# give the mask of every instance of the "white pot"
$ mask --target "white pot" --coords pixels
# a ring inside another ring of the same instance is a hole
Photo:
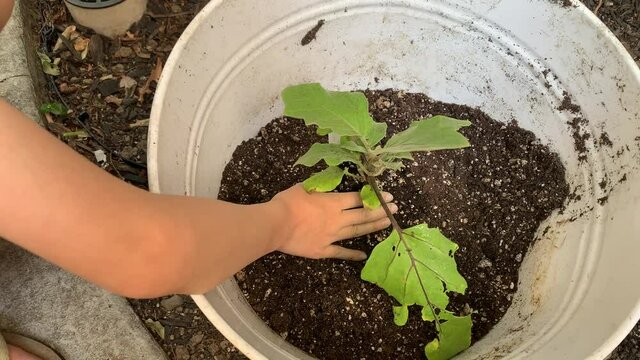
[[[104,7],[100,7],[99,3],[83,1],[87,3],[87,7],[83,7],[72,4],[68,1],[64,1],[67,8],[76,22],[83,26],[91,28],[97,33],[112,38],[125,34],[128,29],[136,22],[139,21],[145,12],[148,0],[125,0],[113,6]]]
[[[320,0],[212,1],[194,20],[177,44],[168,61],[154,101],[149,132],[149,172],[151,189],[156,192],[216,197],[224,167],[237,145],[255,135],[262,126],[283,112],[279,92],[288,85],[316,81],[331,89],[398,88],[427,94],[437,100],[475,106],[502,122],[518,119],[520,126],[533,132],[560,155],[567,169],[567,180],[582,198],[569,204],[564,214],[553,214],[542,227],[550,226],[523,261],[518,292],[508,313],[492,331],[458,358],[601,359],[612,351],[640,318],[640,236],[640,70],[608,29],[582,5],[563,7],[558,0],[449,0],[445,1],[373,0],[324,1]],[[239,349],[253,359],[309,359],[307,355],[286,342],[259,320],[247,303],[233,278],[208,293],[193,298],[216,327]],[[572,116],[568,111],[557,111],[566,89],[589,122],[583,131],[590,134],[587,159],[580,163],[568,121]],[[320,19],[327,20],[314,41],[303,47],[299,41]],[[610,194],[597,185],[605,176],[613,185],[626,174],[626,181],[616,185]],[[597,141],[606,130],[614,147],[598,146]],[[596,199],[609,195],[608,202],[600,206]],[[584,213],[574,221],[567,221],[577,213]]]

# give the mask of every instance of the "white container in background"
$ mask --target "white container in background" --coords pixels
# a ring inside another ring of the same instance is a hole
[[[166,65],[154,101],[149,132],[149,178],[152,191],[216,198],[224,166],[239,143],[256,135],[261,127],[283,112],[279,94],[285,86],[306,82],[321,82],[326,88],[342,90],[395,88],[424,93],[438,100],[478,107],[498,121],[518,120],[520,126],[530,130],[559,154],[567,169],[567,180],[582,200],[571,202],[564,214],[554,214],[540,227],[539,240],[524,259],[520,273],[519,290],[508,313],[488,335],[457,358],[462,359],[604,359],[627,334],[640,317],[640,70],[612,33],[580,3],[563,8],[562,1],[536,0],[450,0],[446,1],[370,0],[325,1],[321,0],[213,1],[194,19],[177,44]],[[252,359],[309,359],[307,355],[282,339],[258,318],[243,297],[233,278],[206,294],[193,297],[215,326],[236,346]],[[566,91],[582,110],[579,115],[588,120],[579,133],[588,135],[586,160],[579,162],[569,121],[577,115],[558,110]],[[321,19],[326,20],[314,41],[303,47],[300,39]],[[605,131],[613,143],[612,147],[598,145]],[[609,181],[604,190],[597,184],[605,178]],[[606,196],[608,200],[601,206],[597,200]]]
[[[64,0],[65,4],[75,21],[80,25],[91,28],[97,33],[112,38],[125,34],[128,29],[136,22],[139,21],[145,12],[148,0]]]

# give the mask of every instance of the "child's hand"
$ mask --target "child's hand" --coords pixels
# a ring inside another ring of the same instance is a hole
[[[271,204],[283,207],[289,221],[284,225],[277,242],[277,250],[288,254],[316,259],[323,258],[335,258],[351,260],[364,260],[368,257],[364,252],[346,248],[333,244],[334,242],[360,236],[386,228],[390,225],[390,221],[386,216],[382,206],[374,210],[368,210],[362,207],[362,202],[357,192],[345,193],[308,193],[299,184],[278,194],[272,199]],[[388,193],[382,193],[386,202],[390,202],[394,198]],[[394,214],[398,209],[396,204],[388,204],[389,208]]]

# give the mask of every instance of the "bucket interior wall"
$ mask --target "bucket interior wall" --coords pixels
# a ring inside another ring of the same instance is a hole
[[[340,90],[393,88],[425,93],[436,100],[475,106],[502,123],[517,120],[520,127],[530,130],[559,154],[567,169],[566,178],[580,200],[571,201],[563,212],[553,214],[539,229],[539,240],[522,262],[518,294],[503,320],[483,339],[459,357],[468,358],[604,358],[638,319],[640,292],[637,282],[640,221],[640,71],[612,35],[583,7],[565,7],[550,1],[358,1],[282,0],[266,2],[238,1],[212,1],[196,18],[177,45],[166,66],[153,106],[149,140],[150,186],[154,191],[216,198],[222,173],[237,144],[256,135],[263,125],[282,114],[280,92],[289,85],[305,82],[320,82],[327,88]],[[304,358],[308,356],[287,343],[257,318],[232,279],[216,289],[195,299],[204,312],[229,339],[252,359]],[[301,46],[301,39],[322,18],[325,22],[310,45]],[[575,135],[584,137],[588,153],[581,161],[575,147]],[[566,98],[582,108],[578,113],[558,109]],[[574,129],[566,123],[577,117],[589,120],[579,129]],[[612,147],[599,144],[604,132],[613,141]],[[609,186],[598,186],[606,178]]]

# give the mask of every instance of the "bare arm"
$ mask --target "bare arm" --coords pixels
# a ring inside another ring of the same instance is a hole
[[[268,203],[253,205],[238,205],[215,200],[151,194],[119,181],[77,154],[5,102],[0,100],[0,236],[5,238],[105,288],[129,297],[150,297],[173,293],[200,293],[206,291],[259,257],[276,250],[312,258],[335,257],[362,261],[366,257],[363,253],[333,245],[335,241],[360,235],[387,227],[389,223],[382,210],[369,211],[362,209],[357,193],[337,194],[308,194],[298,185],[278,195]]]

